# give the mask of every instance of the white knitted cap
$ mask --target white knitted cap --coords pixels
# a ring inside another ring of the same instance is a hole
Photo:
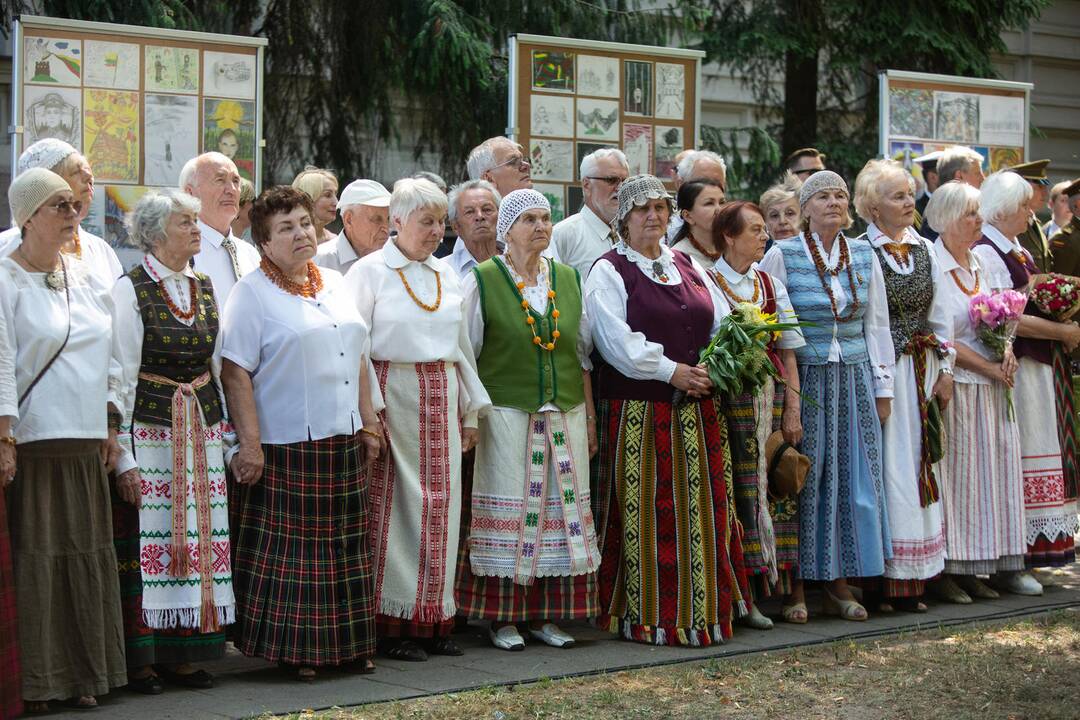
[[[31,168],[17,176],[10,186],[8,192],[8,201],[17,226],[20,230],[25,224],[47,200],[60,192],[70,191],[70,187],[64,179],[55,173],[44,168]]]
[[[55,138],[47,138],[38,141],[27,147],[19,157],[17,163],[17,174],[20,174],[32,168],[41,168],[52,170],[70,155],[78,152],[73,146],[66,142]]]
[[[550,203],[542,193],[532,189],[519,189],[511,192],[504,197],[499,207],[499,212],[496,229],[498,242],[505,242],[507,233],[523,212],[533,209],[540,209],[550,211]]]
[[[812,174],[804,182],[800,191],[799,205],[801,211],[812,197],[819,192],[831,189],[837,189],[841,190],[850,197],[850,193],[847,184],[839,174],[828,170],[822,170]]]

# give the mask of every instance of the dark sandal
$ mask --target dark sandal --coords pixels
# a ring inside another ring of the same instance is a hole
[[[917,597],[900,597],[896,598],[890,598],[889,601],[897,610],[910,613],[915,613],[920,614],[928,612],[927,606]]]
[[[28,701],[24,701],[24,712],[28,715],[32,715],[45,714],[50,712],[50,706],[48,701],[36,701],[32,702]]]
[[[129,676],[128,689],[135,692],[146,695],[158,695],[164,692],[164,686],[161,677],[151,672],[151,673],[143,677],[138,678]]]
[[[304,665],[293,665],[285,663],[279,663],[280,668],[294,679],[301,682],[313,682],[316,677],[316,672],[313,667]]]
[[[99,707],[98,703],[95,697],[91,696],[79,696],[63,701],[63,705],[70,708],[80,710],[88,710],[95,709]]]
[[[183,687],[195,689],[209,689],[214,687],[214,679],[212,675],[203,669],[198,669],[191,673],[180,673],[160,667],[154,667],[155,671],[167,682],[171,684]]]
[[[463,650],[450,636],[435,638],[427,643],[427,650],[430,654],[446,656],[461,656],[465,654]]]
[[[400,640],[396,642],[392,641],[385,642],[381,650],[384,655],[391,659],[409,662],[423,662],[428,660],[428,656],[426,651],[416,643],[410,640]]]
[[[368,658],[347,663],[340,666],[341,670],[349,674],[362,675],[373,674],[376,670],[376,666],[372,660]]]

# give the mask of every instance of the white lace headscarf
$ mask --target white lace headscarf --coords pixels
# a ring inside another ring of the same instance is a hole
[[[17,163],[17,174],[20,174],[31,168],[41,168],[52,170],[70,155],[78,152],[73,146],[66,142],[55,138],[47,138],[38,141],[27,147],[19,157]]]
[[[497,233],[497,241],[505,244],[507,234],[522,213],[534,209],[538,209],[550,211],[550,203],[542,193],[532,189],[522,189],[513,191],[505,196],[499,206],[499,213],[496,227]]]
[[[619,206],[611,225],[622,238],[625,220],[634,208],[644,205],[649,201],[662,198],[666,200],[669,207],[669,213],[675,213],[674,201],[660,179],[652,175],[644,174],[630,177],[620,185],[617,195]]]

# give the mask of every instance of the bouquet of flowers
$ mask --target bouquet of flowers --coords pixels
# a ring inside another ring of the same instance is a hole
[[[1006,350],[1015,338],[1016,330],[1027,303],[1027,297],[1022,293],[1012,290],[993,293],[979,293],[971,298],[969,306],[969,317],[977,338],[989,349],[997,361],[1003,360]],[[1006,395],[1010,420],[1014,417],[1011,389],[1006,389]]]
[[[724,318],[717,333],[708,346],[701,351],[699,361],[706,369],[716,392],[736,396],[747,392],[754,393],[764,384],[768,377],[780,380],[780,371],[767,350],[769,343],[778,337],[781,331],[802,327],[803,323],[780,323],[776,314],[764,314],[755,303],[738,303],[728,316]],[[673,402],[681,402],[685,394],[679,390]]]
[[[1042,274],[1033,278],[1031,285],[1030,298],[1039,310],[1056,321],[1063,322],[1072,318],[1080,308],[1080,279],[1074,277],[1057,274]]]

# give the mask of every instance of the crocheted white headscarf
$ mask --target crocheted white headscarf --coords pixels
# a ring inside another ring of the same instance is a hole
[[[550,203],[542,193],[532,189],[519,189],[511,192],[504,197],[499,207],[499,212],[496,229],[497,233],[497,241],[505,243],[507,234],[522,213],[534,209],[540,209],[550,211]]]
[[[34,143],[23,151],[17,162],[17,174],[20,174],[31,168],[41,168],[52,170],[70,155],[78,152],[73,146],[66,142],[55,138],[45,138]]]

